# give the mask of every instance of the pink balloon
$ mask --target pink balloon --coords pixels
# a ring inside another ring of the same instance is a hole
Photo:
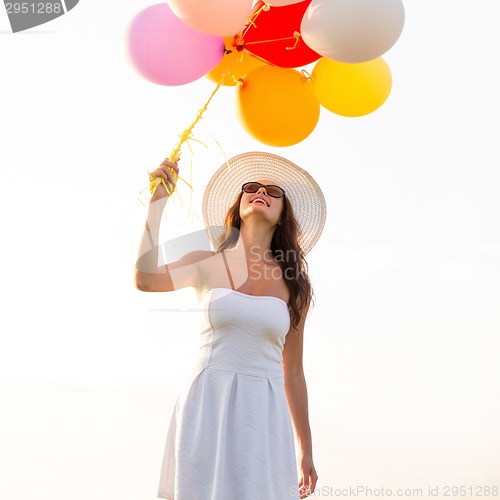
[[[267,4],[273,7],[277,7],[291,5],[297,3],[299,3],[305,0],[271,0],[264,2]]]
[[[173,86],[186,84],[201,78],[221,61],[224,54],[224,38],[199,32],[186,25],[176,17],[165,2],[147,7],[136,15],[129,24],[127,35],[129,61],[138,72],[146,79],[156,84]]]
[[[186,24],[199,31],[214,35],[226,37],[234,35],[240,32],[246,24],[252,7],[252,0],[166,0],[174,14]]]

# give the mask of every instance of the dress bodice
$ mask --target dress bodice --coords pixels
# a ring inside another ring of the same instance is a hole
[[[200,303],[204,311],[201,324],[201,339],[197,368],[210,368],[269,378],[283,375],[282,354],[286,335],[290,326],[290,318],[287,304],[283,300],[273,296],[256,296],[245,294],[228,288],[213,288],[203,295]]]

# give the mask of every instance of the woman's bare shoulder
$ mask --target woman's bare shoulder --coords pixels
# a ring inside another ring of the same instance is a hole
[[[206,260],[212,258],[217,253],[209,250],[197,250],[188,253],[178,260],[174,265],[174,267],[180,267],[188,265],[200,263]]]

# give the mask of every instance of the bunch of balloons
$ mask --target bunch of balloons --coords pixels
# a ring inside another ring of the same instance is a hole
[[[205,76],[220,85],[236,86],[236,109],[239,119],[248,133],[261,142],[273,146],[289,146],[302,141],[313,131],[319,119],[321,106],[341,116],[354,117],[366,115],[378,109],[388,98],[393,83],[390,69],[381,56],[393,46],[402,32],[405,14],[401,0],[236,0],[167,0],[167,2],[150,6],[138,13],[129,24],[127,34],[129,60],[141,76],[157,84],[171,86],[187,84]],[[310,74],[302,67],[315,63]]]

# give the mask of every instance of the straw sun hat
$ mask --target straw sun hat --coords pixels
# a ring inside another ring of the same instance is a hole
[[[202,207],[204,223],[208,229],[211,240],[213,244],[222,232],[226,215],[228,210],[235,200],[245,182],[268,179],[283,188],[292,206],[294,214],[299,226],[299,242],[304,253],[307,254],[317,242],[323,230],[326,218],[326,204],[324,196],[319,186],[309,173],[283,157],[265,152],[248,152],[233,157],[221,166],[210,179],[204,194]]]

